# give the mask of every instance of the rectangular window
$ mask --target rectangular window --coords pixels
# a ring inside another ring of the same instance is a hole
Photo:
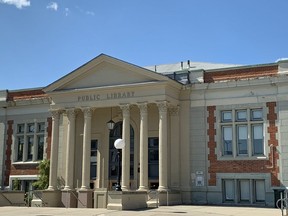
[[[157,137],[152,137],[148,138],[148,177],[151,178],[158,178],[159,176],[159,138]]]
[[[34,133],[35,129],[34,125],[36,124],[32,123],[29,123],[27,126],[27,133]]]
[[[91,140],[91,145],[90,162],[90,180],[95,180],[97,177],[97,158],[98,144],[98,140]],[[116,158],[112,158],[114,159],[112,160],[116,160]],[[116,157],[116,155],[114,156]]]
[[[34,136],[29,136],[27,137],[28,147],[28,152],[27,161],[32,161],[33,159],[33,154],[34,140]]]
[[[45,132],[45,122],[41,122],[37,123],[33,122],[34,123],[23,123],[17,124],[16,142],[14,143],[15,147],[14,147],[16,154],[14,157],[15,162],[16,161],[36,161],[43,160],[44,150],[45,138],[44,140]]]
[[[234,201],[235,197],[235,192],[234,181],[233,179],[231,180],[223,180],[224,190],[224,200],[227,201]]]
[[[255,155],[262,155],[264,154],[263,139],[263,126],[262,124],[258,124],[256,125],[252,125],[252,137],[253,153]]]
[[[249,202],[250,200],[250,181],[248,180],[239,180],[239,189],[240,195],[239,193],[240,198],[240,202]]]
[[[236,115],[237,121],[247,121],[247,111],[245,110],[238,110],[240,111],[236,111]]]
[[[224,128],[223,126],[222,132],[223,130],[223,135],[224,151],[224,155],[232,155],[232,127],[230,126],[225,126]]]
[[[239,203],[261,203],[265,202],[265,180],[263,179],[223,179],[222,181],[223,195],[223,201],[226,202],[231,202],[231,201]],[[236,183],[237,187],[235,189],[235,185]]]
[[[238,155],[247,155],[248,153],[248,139],[247,126],[245,125],[240,125],[238,126],[237,127],[237,141]]]
[[[255,202],[265,202],[265,181],[263,180],[256,180],[254,181],[255,195]]]
[[[23,136],[19,136],[17,142],[17,161],[23,161],[23,156],[24,142],[24,138]]]
[[[232,120],[232,111],[223,111],[222,114],[222,122],[231,122]]]
[[[19,134],[23,134],[25,130],[25,124],[18,124],[17,127],[17,133]]]
[[[258,120],[263,120],[263,113],[262,109],[255,109],[251,110],[251,120],[257,121]]]
[[[38,133],[41,132],[39,133],[43,132],[41,133],[45,132],[45,123],[43,122],[41,122],[37,124],[37,131]]]
[[[259,108],[255,109],[248,109],[230,110],[221,111],[221,120],[220,124],[221,132],[221,148],[223,156],[231,156],[235,157],[240,156],[255,156],[264,155],[264,135],[263,131],[264,125],[263,114],[263,110]]]
[[[38,151],[37,152],[37,160],[43,160],[44,148],[44,136],[42,135],[38,135],[40,136],[37,136]]]

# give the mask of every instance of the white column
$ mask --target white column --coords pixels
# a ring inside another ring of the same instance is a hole
[[[48,190],[57,190],[57,173],[58,159],[58,155],[59,137],[59,121],[60,113],[58,110],[54,110],[53,112],[52,110],[52,129],[51,146],[50,165],[50,166],[49,185]]]
[[[73,185],[74,165],[74,159],[75,139],[75,124],[76,114],[76,110],[72,109],[70,109],[65,112],[67,112],[68,122],[67,140],[66,149],[66,166],[65,181],[65,185],[64,190],[65,190],[73,189]]]
[[[130,186],[130,109],[129,104],[124,105],[120,106],[122,110],[123,118],[122,136],[122,140],[123,138],[125,142],[125,146],[123,150],[122,148],[122,190],[129,190]]]
[[[170,144],[171,148],[170,153],[170,178],[167,178],[171,180],[171,187],[173,187],[173,189],[179,189],[180,185],[180,164],[181,160],[180,155],[180,134],[179,136],[180,131],[179,110],[179,106],[175,106],[177,107],[173,107],[169,108],[170,118],[170,138],[171,142]]]
[[[139,190],[148,190],[148,118],[147,103],[142,103],[144,104],[139,104],[138,106],[140,110],[140,181]]]
[[[90,108],[85,108],[84,110],[83,108],[84,117],[84,121],[83,140],[83,151],[82,170],[82,183],[81,190],[85,190],[90,189],[90,164],[91,144],[91,123],[92,109]]]
[[[163,101],[165,102],[158,103],[159,115],[159,186],[158,190],[160,191],[164,190],[164,191],[168,189],[167,172],[168,169],[167,164],[167,156],[168,158],[167,151],[167,106],[167,102]]]

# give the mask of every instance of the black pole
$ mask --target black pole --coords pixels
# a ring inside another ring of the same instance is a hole
[[[121,173],[120,164],[121,166],[121,158],[120,153],[121,155],[121,150],[119,149],[117,149],[118,166],[118,174],[117,181],[115,189],[117,191],[122,191],[120,183]]]

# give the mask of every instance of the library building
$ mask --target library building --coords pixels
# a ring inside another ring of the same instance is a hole
[[[280,59],[272,63],[253,65],[237,65],[187,61],[171,64],[141,67],[104,54],[100,55],[45,87],[16,90],[0,90],[0,192],[5,196],[18,190],[32,195],[31,205],[40,206],[86,208],[130,209],[143,208],[156,205],[198,204],[262,206],[273,207],[281,192],[288,188],[288,59]],[[33,183],[39,179],[39,163],[44,160],[49,160],[49,186],[44,190],[36,190]]]

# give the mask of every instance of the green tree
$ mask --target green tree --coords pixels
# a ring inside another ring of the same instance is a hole
[[[39,171],[39,179],[35,182],[33,184],[34,188],[38,190],[43,190],[48,188],[49,184],[49,175],[50,165],[50,161],[46,159],[45,159],[41,161],[38,167]]]
[[[21,183],[17,177],[16,179],[12,181],[12,190],[20,190]]]

